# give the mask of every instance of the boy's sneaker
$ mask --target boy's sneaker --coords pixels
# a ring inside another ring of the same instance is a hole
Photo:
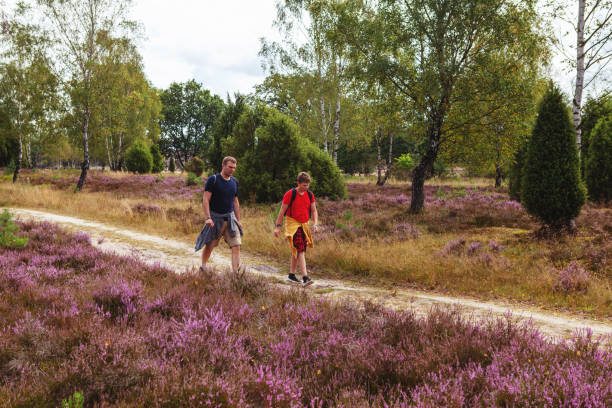
[[[314,283],[314,281],[308,276],[304,276],[302,285],[305,287],[310,285]]]
[[[299,284],[300,282],[296,276],[295,274],[291,273],[288,276],[288,280],[292,283]]]

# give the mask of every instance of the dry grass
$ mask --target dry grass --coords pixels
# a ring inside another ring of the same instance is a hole
[[[401,185],[392,185],[381,188],[364,184],[356,184],[349,187],[349,200],[337,203],[320,201],[321,224],[332,229],[335,223],[362,225],[354,231],[347,229],[316,238],[315,248],[308,251],[307,260],[315,276],[335,277],[382,285],[391,283],[461,295],[471,295],[482,298],[502,298],[554,308],[568,309],[606,317],[612,316],[612,245],[609,238],[612,232],[612,209],[586,206],[578,222],[581,228],[577,236],[548,241],[536,239],[531,232],[538,226],[525,215],[505,216],[503,210],[484,210],[479,214],[478,201],[453,210],[433,205],[421,216],[413,216],[406,213],[405,206],[378,202],[382,196],[396,196],[407,189]],[[112,192],[86,192],[77,194],[46,185],[11,184],[3,181],[0,185],[0,205],[49,210],[56,213],[78,216],[192,243],[202,226],[202,211],[197,200],[150,199],[136,196],[119,198],[120,194]],[[277,209],[275,205],[242,205],[241,212],[246,233],[243,239],[244,250],[288,263],[290,252],[286,242],[273,236],[273,222]],[[572,261],[577,261],[586,268],[590,279],[586,293],[565,293],[554,290],[558,272]],[[397,222],[414,226],[414,237],[397,238],[392,231]],[[447,185],[430,188],[430,196],[441,191],[448,201],[464,193]],[[487,200],[493,195],[489,180],[488,188],[479,190]],[[460,189],[472,189],[486,183],[478,179],[474,185],[465,186],[465,179]],[[501,251],[491,248],[491,241],[504,247]],[[362,201],[369,190],[378,195]],[[448,249],[452,244],[463,240],[464,244]],[[347,212],[351,212],[351,219],[346,219]]]

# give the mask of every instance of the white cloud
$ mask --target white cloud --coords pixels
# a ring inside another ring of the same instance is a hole
[[[229,91],[230,95],[237,91],[247,93],[252,91],[254,85],[263,81],[265,74],[261,68],[261,62],[257,54],[260,48],[260,37],[277,38],[278,35],[272,27],[276,12],[273,0],[258,1],[230,0],[225,2],[208,0],[177,0],[173,1],[153,0],[136,0],[130,17],[144,25],[146,39],[139,46],[144,61],[145,71],[148,77],[156,87],[165,88],[173,81],[182,82],[194,78],[214,93],[224,97]]]

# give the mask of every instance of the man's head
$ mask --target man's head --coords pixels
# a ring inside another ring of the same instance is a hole
[[[223,159],[222,166],[222,172],[221,170],[222,175],[226,177],[230,177],[234,172],[236,168],[237,161],[234,157],[228,156],[227,156]]]
[[[298,175],[297,180],[297,189],[301,192],[302,192],[306,191],[309,187],[311,180],[311,179],[308,173],[304,172],[300,172]]]

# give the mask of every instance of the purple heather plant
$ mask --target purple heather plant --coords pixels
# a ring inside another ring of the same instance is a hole
[[[586,293],[590,283],[590,276],[584,267],[578,261],[572,261],[565,267],[559,270],[554,270],[556,277],[553,288],[556,291],[567,293]]]
[[[577,332],[572,340],[551,342],[529,325],[517,325],[511,317],[475,322],[467,320],[454,310],[434,310],[422,319],[407,311],[392,311],[370,304],[329,303],[298,290],[278,291],[261,279],[245,275],[241,285],[255,288],[249,292],[237,291],[230,275],[192,272],[178,275],[158,265],[146,265],[131,257],[119,257],[94,249],[86,238],[76,237],[50,224],[20,223],[23,235],[29,239],[28,246],[21,249],[0,248],[0,311],[0,394],[16,406],[57,406],[75,392],[82,392],[85,406],[240,407],[304,407],[351,406],[394,407],[471,406],[560,406],[607,407],[612,399],[612,358],[609,341],[594,338],[590,332]]]

